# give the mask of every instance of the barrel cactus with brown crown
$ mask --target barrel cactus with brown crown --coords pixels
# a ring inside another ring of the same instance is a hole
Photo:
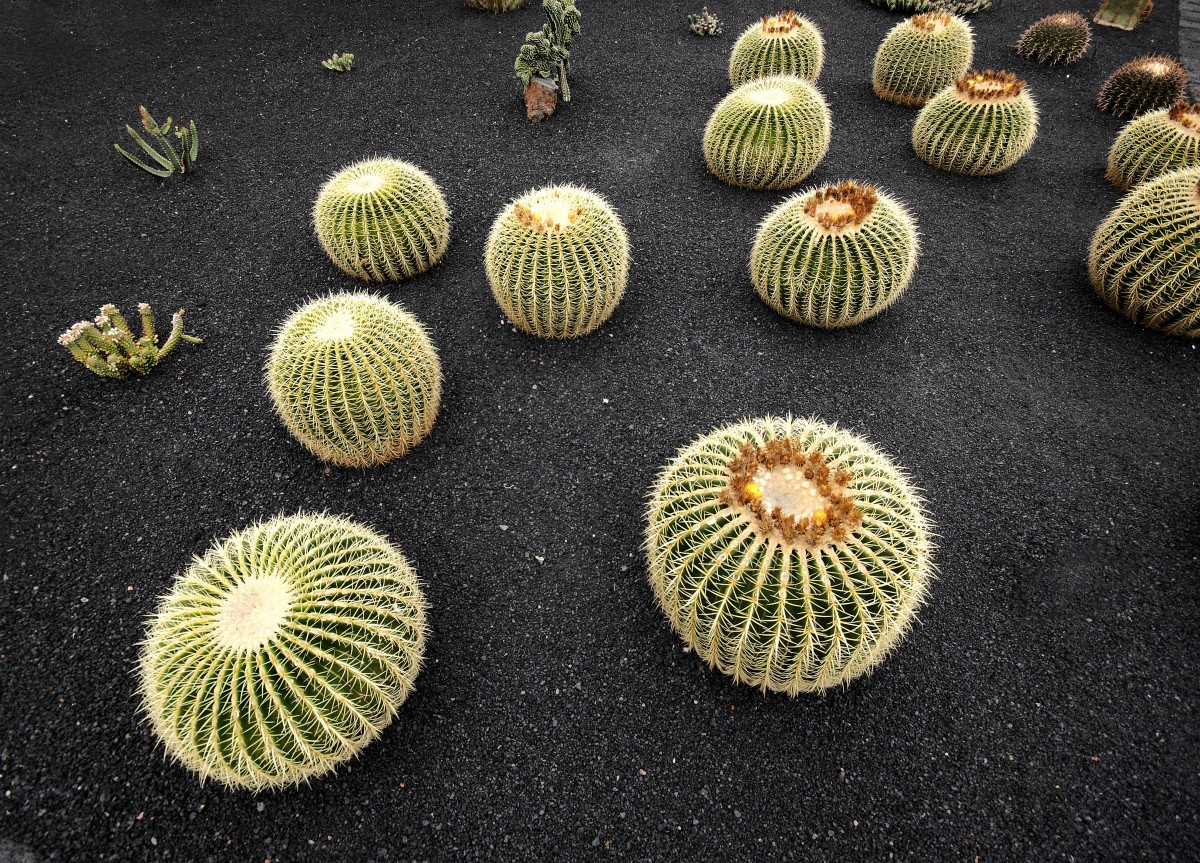
[[[888,34],[876,52],[872,78],[874,93],[884,100],[908,107],[919,107],[969,70],[974,51],[973,31],[965,20],[945,12],[932,12],[916,15],[897,24]]]
[[[1126,191],[1144,182],[1175,170],[1200,167],[1200,104],[1180,103],[1170,108],[1163,108],[1140,115],[1129,122],[1118,135],[1109,152],[1106,178],[1120,190]]]
[[[1029,150],[1036,136],[1038,121],[1037,107],[1023,82],[1010,72],[971,71],[932,98],[921,111],[913,127],[912,140],[914,150],[924,161],[942,170],[969,175],[989,175],[998,173],[1012,166]]]
[[[732,49],[729,62],[729,78],[732,86],[737,87],[752,80],[781,75],[792,75],[811,82],[818,78],[824,61],[824,42],[821,33],[813,22],[792,10],[772,16],[766,16],[745,30]]]
[[[1172,106],[1185,98],[1188,82],[1186,70],[1174,59],[1160,55],[1148,55],[1133,59],[1119,67],[1104,81],[1097,99],[1099,109],[1118,116],[1133,116],[1160,108]]]

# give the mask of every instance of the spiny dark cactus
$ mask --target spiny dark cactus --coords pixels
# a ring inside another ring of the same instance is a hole
[[[515,70],[522,83],[527,85],[534,76],[555,80],[561,90],[564,103],[571,101],[568,74],[570,70],[570,47],[574,37],[579,35],[581,14],[575,5],[575,0],[544,0],[543,8],[549,20],[540,31],[528,33],[526,42],[521,48],[515,63]]]
[[[194,171],[199,152],[199,140],[194,120],[189,122],[187,126],[180,124],[175,133],[180,143],[180,151],[176,152],[175,145],[166,137],[171,130],[172,118],[168,117],[164,124],[159,125],[144,106],[139,106],[140,117],[144,130],[163,152],[148,144],[131,126],[126,125],[127,132],[133,139],[160,167],[156,168],[144,162],[115,143],[114,148],[127,160],[139,168],[158,177],[165,178],[177,172],[183,174]]]
[[[1101,110],[1120,116],[1136,115],[1159,108],[1169,107],[1184,99],[1188,81],[1186,72],[1181,65],[1172,58],[1160,55],[1146,55],[1127,62],[1114,71],[1104,83],[1098,97],[1098,105]]]
[[[1076,12],[1060,12],[1042,18],[1025,30],[1016,45],[1016,51],[1023,56],[1045,63],[1055,64],[1059,63],[1068,64],[1075,63],[1083,57],[1091,41],[1091,29],[1086,19]]]

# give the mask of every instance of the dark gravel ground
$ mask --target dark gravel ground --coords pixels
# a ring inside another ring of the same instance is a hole
[[[1163,1],[1137,32],[1098,31],[1093,55],[1071,70],[1027,63],[1010,49],[1022,27],[1061,4],[1007,0],[975,19],[978,64],[1025,75],[1044,113],[1040,140],[1016,169],[992,179],[939,174],[911,153],[912,112],[876,101],[867,82],[874,48],[897,17],[855,0],[803,3],[829,42],[822,86],[836,117],[832,150],[811,181],[875,180],[912,205],[925,240],[911,292],[886,315],[845,333],[812,332],[778,318],[753,296],[745,266],[755,225],[783,196],[730,189],[706,175],[698,144],[708,112],[726,90],[725,57],[738,31],[773,3],[716,4],[728,27],[721,40],[689,36],[683,3],[585,2],[572,103],[547,125],[527,124],[510,64],[526,31],[541,26],[538,5],[504,17],[469,12],[458,2],[55,3],[11,1],[0,122],[4,207],[0,275],[9,292],[2,328],[3,593],[0,597],[0,861],[536,859],[1075,860],[1195,860],[1200,853],[1198,758],[1198,361],[1196,343],[1140,330],[1104,308],[1087,287],[1084,259],[1091,232],[1119,196],[1102,179],[1104,154],[1121,123],[1092,104],[1105,73],[1138,53],[1176,51],[1176,3]],[[866,434],[896,456],[926,490],[940,534],[940,578],[920,624],[875,675],[824,697],[784,698],[733,685],[685,651],[654,606],[639,551],[643,498],[659,466],[696,434],[747,415],[816,413]],[[301,508],[346,513],[388,533],[416,563],[434,608],[428,664],[394,726],[349,767],[299,790],[253,796],[203,786],[165,759],[138,713],[133,672],[144,619],[190,556],[246,522]],[[443,409],[431,439],[391,467],[363,472],[326,469],[292,441],[272,414],[259,373],[274,328],[301,300],[354,285],[326,261],[307,223],[311,199],[331,170],[373,152],[413,159],[439,179],[455,214],[450,255],[429,274],[386,290],[431,326],[447,375]],[[636,257],[628,296],[603,330],[577,343],[545,343],[503,323],[482,276],[481,251],[492,217],[512,195],[551,181],[586,183],[608,196],[626,219]],[[143,299],[165,313],[182,305],[205,346],[184,348],[147,379],[114,383],[91,376],[54,342],[59,331],[108,300],[130,308]],[[111,149],[139,105],[197,120],[205,144],[198,175],[161,183],[126,166]],[[336,76],[317,64],[336,49],[358,55],[353,73]]]

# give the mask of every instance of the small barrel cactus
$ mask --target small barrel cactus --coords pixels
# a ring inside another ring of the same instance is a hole
[[[813,85],[792,76],[779,76],[750,82],[728,93],[716,107],[707,124],[703,138],[703,150],[709,170],[724,182],[753,189],[779,189],[794,186],[810,174],[825,155],[830,144],[832,125],[830,112],[823,96]]]
[[[1058,64],[1071,64],[1080,60],[1086,52],[1091,40],[1091,29],[1086,18],[1076,12],[1060,12],[1041,18],[1023,32],[1015,47],[1018,54],[1042,63]]]
[[[315,202],[312,218],[317,237],[334,264],[351,276],[370,281],[397,281],[426,271],[441,259],[449,244],[449,211],[438,185],[428,174],[413,164],[393,158],[373,158],[357,162],[339,171],[324,184]]]
[[[1089,272],[1093,287],[1108,305],[1133,321],[1157,330],[1193,338],[1200,337],[1200,168],[1185,168],[1151,180],[1134,188],[1098,227],[1090,247]]]
[[[887,101],[908,107],[921,107],[934,95],[950,85],[969,70],[974,50],[973,31],[964,19],[945,12],[932,12],[916,15],[896,25],[887,35],[876,53],[873,72],[873,87],[876,95]]]
[[[781,75],[793,75],[809,82],[816,81],[824,61],[824,45],[821,33],[811,21],[791,10],[775,16],[766,16],[743,32],[732,49],[729,64],[729,76],[732,87],[738,87],[752,80]]]
[[[1184,100],[1188,82],[1187,73],[1179,63],[1169,57],[1157,55],[1150,55],[1136,58],[1120,66],[1106,79],[1101,88],[1097,102],[1100,109],[1118,116],[1134,116],[1138,114],[1173,105]]]
[[[359,752],[388,726],[412,689],[422,662],[426,629],[426,603],[412,566],[385,538],[369,528],[343,518],[302,514],[274,519],[235,533],[194,561],[178,578],[151,620],[139,663],[144,709],[169,755],[208,780],[251,790],[292,785],[330,771]]]
[[[267,384],[277,412],[296,439],[321,459],[346,468],[381,465],[403,454],[420,442],[433,427],[440,401],[441,371],[436,351],[423,326],[408,312],[384,299],[363,293],[340,293],[309,302],[292,314],[279,330],[266,366]]]
[[[1029,150],[1036,136],[1038,118],[1036,106],[1023,82],[1011,73],[987,71],[971,71],[932,98],[921,111],[913,128],[912,139],[914,150],[924,161],[942,170],[969,175],[989,175],[998,173],[1012,166]]]
[[[776,311],[792,320],[822,328],[838,328],[858,324],[886,308],[905,290],[916,268],[919,243],[915,221],[901,203],[873,186],[847,181],[790,196],[770,213],[759,228],[749,260],[753,286],[761,298]]]
[[[1106,178],[1120,190],[1126,191],[1148,180],[1179,169],[1200,167],[1200,104],[1180,103],[1170,108],[1163,108],[1142,115],[1130,121],[1120,132],[1109,152]]]
[[[495,219],[485,250],[485,268],[495,299],[508,318],[520,329],[536,336],[559,339],[573,338],[592,332],[610,317],[623,295],[628,277],[630,253],[627,234],[616,211],[597,193],[568,184],[534,190],[509,204]]]
[[[900,468],[865,439],[819,420],[765,417],[717,429],[685,447],[659,475],[648,506],[645,543],[651,586],[672,627],[702,659],[742,683],[793,695],[842,685],[876,666],[907,630],[933,576],[931,531],[922,501]]]

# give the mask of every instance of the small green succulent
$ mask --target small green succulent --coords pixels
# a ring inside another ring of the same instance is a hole
[[[688,15],[688,23],[689,29],[693,34],[710,37],[719,36],[724,32],[722,22],[705,7],[700,13]]]
[[[1023,32],[1015,47],[1018,54],[1043,63],[1058,64],[1071,64],[1080,60],[1086,52],[1091,40],[1091,29],[1086,18],[1076,12],[1059,12],[1041,18]]]
[[[1175,170],[1200,167],[1200,104],[1180,103],[1170,108],[1163,108],[1143,114],[1128,122],[1118,135],[1109,152],[1106,179],[1123,192],[1144,182]]]
[[[469,8],[496,13],[514,11],[522,8],[525,0],[466,0],[466,4]]]
[[[171,331],[165,343],[159,348],[154,318],[150,305],[141,302],[138,307],[141,321],[141,338],[135,338],[130,325],[114,304],[104,304],[94,321],[79,321],[59,336],[59,343],[68,349],[73,357],[94,373],[102,377],[122,379],[133,373],[145,376],[182,341],[194,344],[202,343],[201,339],[184,333],[183,308],[173,314]]]
[[[934,95],[950,85],[969,70],[974,51],[973,31],[965,19],[943,12],[933,12],[915,15],[896,25],[887,35],[875,55],[872,80],[874,92],[884,100],[907,107],[922,107]]]
[[[766,16],[745,30],[734,45],[729,59],[729,76],[732,87],[738,87],[752,80],[783,75],[792,75],[812,83],[818,78],[824,60],[824,44],[822,34],[813,22],[792,10],[773,16]]]
[[[324,60],[320,63],[323,67],[329,70],[339,72],[346,72],[351,70],[354,60],[355,55],[352,53],[339,54],[335,51],[330,59]]]
[[[1169,57],[1158,55],[1148,55],[1133,59],[1119,67],[1104,81],[1097,102],[1100,109],[1118,116],[1133,116],[1160,108],[1169,107],[1184,100],[1188,82],[1187,73],[1178,62]]]
[[[199,138],[194,119],[185,126],[180,123],[174,134],[180,143],[178,153],[175,144],[167,137],[172,132],[172,118],[168,117],[164,124],[158,124],[143,105],[138,107],[143,128],[157,148],[148,143],[129,125],[125,127],[129,135],[159,167],[150,165],[128,152],[118,144],[114,144],[115,150],[128,161],[145,172],[161,178],[169,177],[176,173],[187,174],[195,170],[200,148]]]
[[[913,127],[912,140],[914,150],[924,161],[942,170],[969,175],[989,175],[998,173],[1012,166],[1029,150],[1036,136],[1038,120],[1037,107],[1023,82],[1011,72],[971,71],[933,97],[922,109]]]

